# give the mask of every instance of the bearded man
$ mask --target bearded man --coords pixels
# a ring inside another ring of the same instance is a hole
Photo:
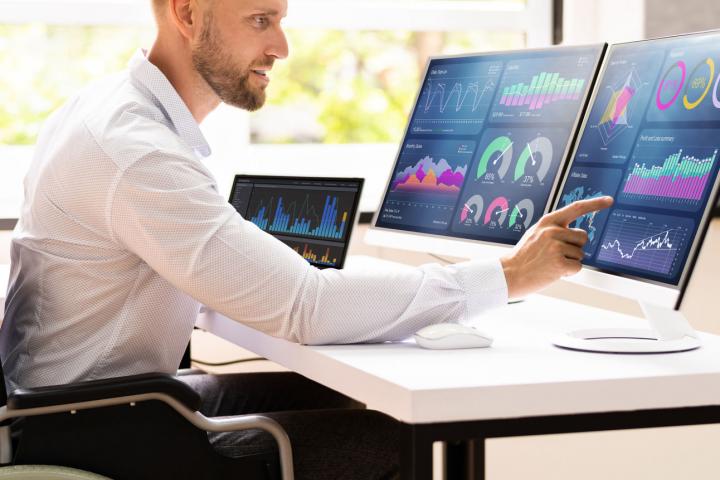
[[[610,205],[610,199],[596,199],[547,216],[527,234],[513,252],[500,260],[476,261],[445,267],[434,265],[375,275],[314,268],[289,248],[239,216],[218,191],[216,181],[201,161],[211,153],[198,125],[222,102],[250,111],[262,107],[273,64],[289,55],[281,23],[287,8],[286,0],[153,0],[158,33],[150,52],[138,51],[126,72],[93,84],[74,97],[48,119],[36,147],[35,158],[25,180],[25,199],[12,244],[12,265],[0,346],[9,388],[47,386],[151,372],[175,373],[202,304],[269,334],[305,344],[353,343],[402,339],[429,324],[458,321],[538,289],[579,269],[587,234],[567,227],[570,218]],[[196,375],[180,377],[203,396],[202,413],[209,416],[261,413],[277,420],[288,431],[293,447],[297,479],[391,479],[397,472],[398,422],[363,408],[352,400],[292,373],[214,376]],[[209,434],[211,444],[226,457],[241,457],[274,448],[272,438],[259,432]]]

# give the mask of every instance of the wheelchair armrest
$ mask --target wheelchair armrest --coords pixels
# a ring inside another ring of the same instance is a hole
[[[150,393],[161,393],[169,395],[189,409],[195,411],[199,408],[201,401],[199,394],[186,384],[167,374],[161,373],[147,373],[136,375],[89,381],[71,384],[29,388],[19,388],[8,395],[7,408],[16,410],[100,400],[104,399]]]

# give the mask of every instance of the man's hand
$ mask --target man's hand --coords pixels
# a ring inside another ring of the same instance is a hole
[[[582,215],[609,207],[614,202],[610,196],[578,201],[554,212],[547,214],[525,233],[511,253],[501,259],[508,287],[509,298],[522,297],[545,287],[562,277],[574,274],[580,270],[583,257],[583,247],[589,238],[583,229],[568,228],[569,224]]]

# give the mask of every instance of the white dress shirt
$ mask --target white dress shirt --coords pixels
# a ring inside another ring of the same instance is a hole
[[[241,217],[219,192],[214,178],[201,161],[211,151],[189,110],[162,72],[139,51],[130,62],[129,71],[91,85],[49,118],[38,141],[34,159],[24,183],[25,199],[12,243],[12,262],[3,326],[0,332],[0,350],[10,388],[41,386],[156,371],[175,372],[188,341],[201,303],[265,333],[308,344],[371,342],[400,339],[431,323],[462,320],[507,301],[507,286],[498,260],[449,266],[429,265],[376,274],[314,268],[288,247]]]

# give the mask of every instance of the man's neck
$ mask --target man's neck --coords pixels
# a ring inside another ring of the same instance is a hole
[[[220,100],[194,68],[189,47],[178,38],[173,40],[161,39],[159,35],[148,54],[148,60],[158,68],[166,77],[175,89],[186,105],[197,122],[201,123],[219,104]]]

